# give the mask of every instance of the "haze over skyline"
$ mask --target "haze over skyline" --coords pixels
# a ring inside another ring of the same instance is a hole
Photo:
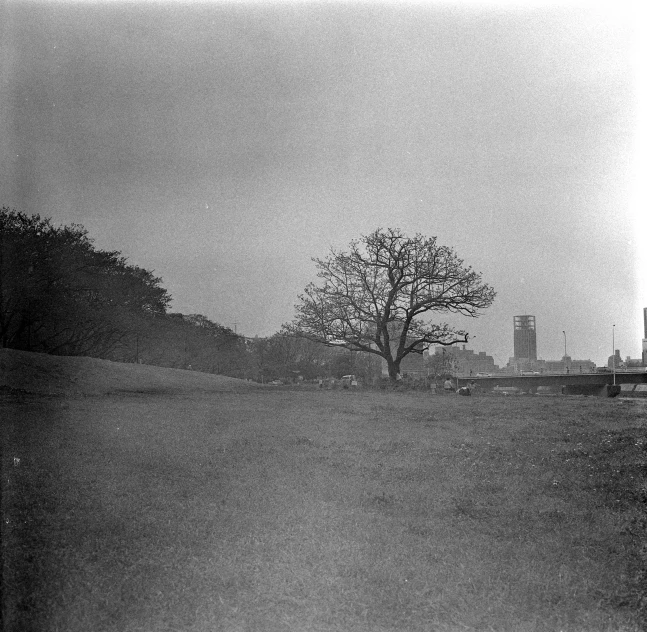
[[[498,292],[494,305],[476,320],[450,317],[446,320],[471,332],[468,348],[489,353],[502,366],[513,353],[513,315],[536,316],[538,356],[558,360],[564,353],[564,330],[569,355],[603,364],[612,352],[612,326],[622,356],[640,357],[646,287],[644,184],[643,67],[639,64],[640,20],[632,11],[553,4],[516,7],[504,4],[122,3],[33,3],[10,1],[0,9],[2,66],[0,205],[53,219],[56,224],[82,223],[100,249],[119,250],[133,263],[155,272],[173,297],[172,311],[201,314],[248,336],[273,334],[292,317],[297,296],[317,274],[310,257],[325,257],[330,247],[346,249],[350,240],[384,226],[431,236],[450,246]]]

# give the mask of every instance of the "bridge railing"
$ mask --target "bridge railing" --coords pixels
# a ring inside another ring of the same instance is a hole
[[[555,371],[531,372],[514,373],[500,372],[493,372],[486,376],[466,373],[459,373],[454,376],[463,379],[481,379],[489,377],[491,378],[518,377],[556,376],[563,375],[579,375],[612,374],[614,370],[610,369],[582,370],[573,370]],[[615,374],[621,374],[647,372],[647,367],[633,367],[629,368],[616,369]]]

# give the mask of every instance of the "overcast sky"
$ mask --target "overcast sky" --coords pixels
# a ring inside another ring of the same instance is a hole
[[[2,68],[0,205],[52,218],[57,224],[83,223],[99,248],[121,251],[132,263],[155,271],[173,297],[172,311],[202,314],[245,335],[271,335],[292,317],[297,295],[316,274],[311,260],[381,226],[434,237],[451,246],[499,292],[493,307],[478,319],[449,319],[475,336],[468,347],[491,354],[503,366],[513,353],[513,315],[536,315],[539,357],[558,360],[566,349],[571,357],[603,363],[612,352],[612,325],[622,356],[640,357],[647,292],[638,236],[645,207],[638,129],[641,68],[635,55],[639,17],[624,10],[592,10],[561,4],[513,7],[505,4],[259,3],[38,3],[8,1],[0,9]]]

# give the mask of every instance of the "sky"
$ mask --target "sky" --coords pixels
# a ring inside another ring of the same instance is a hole
[[[647,292],[645,173],[644,81],[641,60],[642,16],[629,4],[513,3],[249,2],[33,2],[9,0],[0,6],[0,205],[52,219],[55,224],[82,223],[99,249],[120,250],[129,262],[155,272],[173,298],[172,311],[201,314],[246,336],[271,335],[293,317],[298,295],[317,274],[313,261],[382,226],[439,238],[498,291],[493,306],[476,319],[449,315],[445,320],[471,333],[468,348],[489,353],[502,367],[513,354],[513,315],[536,316],[538,356],[548,360],[568,355],[604,364],[615,346],[623,356],[640,357]]]

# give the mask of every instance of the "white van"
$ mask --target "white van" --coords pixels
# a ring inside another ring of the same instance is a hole
[[[356,388],[358,385],[358,381],[355,375],[346,375],[341,377],[341,381],[342,387],[346,389],[350,387]]]

